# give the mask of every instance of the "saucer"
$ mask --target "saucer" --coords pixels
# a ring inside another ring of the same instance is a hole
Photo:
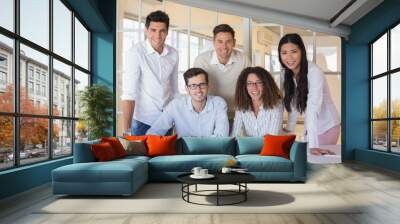
[[[192,174],[191,176],[190,174],[190,178],[197,179],[210,179],[215,177],[215,176],[211,174],[203,175],[196,175]]]

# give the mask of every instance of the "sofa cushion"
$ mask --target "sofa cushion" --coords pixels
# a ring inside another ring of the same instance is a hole
[[[74,151],[73,156],[73,162],[75,163],[94,162],[96,161],[96,157],[95,159],[93,152],[91,150],[91,145],[100,143],[100,140],[94,140],[92,141],[75,143]]]
[[[107,143],[111,144],[117,158],[121,158],[125,156],[126,156],[126,152],[123,146],[117,137],[104,137],[100,140],[103,142],[109,142]]]
[[[176,153],[176,145],[177,135],[169,136],[163,136],[149,135],[146,141],[148,149],[148,156],[154,157],[155,156],[171,155],[175,155]]]
[[[249,172],[292,172],[293,170],[293,163],[289,160],[282,157],[274,156],[270,156],[250,155],[239,155],[235,157],[238,161],[240,167],[243,168],[247,168]]]
[[[146,162],[138,159],[130,159],[130,161],[124,160],[117,160],[106,162],[79,163],[67,165],[53,170],[53,181],[64,182],[123,182],[132,181],[133,172],[143,171],[141,170],[148,170],[142,167],[147,166]]]
[[[217,137],[219,138],[213,137],[183,137],[179,143],[178,149],[178,154],[192,155],[207,154],[219,154],[234,155],[235,151],[235,145],[234,138],[228,137]]]
[[[147,149],[144,142],[140,140],[128,140],[124,138],[119,138],[119,139],[125,150],[127,156],[130,155],[138,155],[143,156],[147,155]]]
[[[153,172],[155,171],[172,172],[170,171],[177,172],[191,172],[192,167],[202,167],[208,169],[212,172],[218,171],[226,164],[229,159],[236,159],[230,155],[223,155],[207,154],[205,155],[186,155],[164,156],[154,157],[149,160],[149,170]]]
[[[264,144],[262,149],[260,153],[260,155],[265,156],[278,156],[283,157],[289,159],[289,157],[290,149],[294,141],[295,141],[296,135],[287,135],[279,136],[271,135],[268,135],[264,136]]]
[[[113,160],[117,158],[118,158],[115,151],[110,143],[106,142],[104,142],[97,144],[93,144],[91,145],[91,149],[97,161],[101,161],[100,162]]]
[[[237,144],[236,155],[253,154],[259,154],[264,144],[263,137],[237,137]]]

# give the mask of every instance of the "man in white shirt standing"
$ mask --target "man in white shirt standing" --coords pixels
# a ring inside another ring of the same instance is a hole
[[[209,90],[210,94],[223,97],[228,102],[228,115],[230,119],[233,119],[235,110],[234,105],[234,92],[238,76],[244,68],[251,66],[251,63],[247,56],[234,48],[236,43],[234,29],[226,24],[220,24],[213,29],[213,43],[214,49],[203,53],[197,56],[194,63],[194,67],[198,67],[204,69],[210,75],[210,85]]]
[[[156,11],[151,13],[146,17],[145,30],[146,40],[137,44],[128,52],[127,59],[127,69],[124,73],[122,79],[122,94],[121,96],[122,104],[123,134],[144,135],[149,128],[160,115],[165,107],[173,98],[178,96],[178,52],[173,48],[165,44],[169,26],[169,18],[167,14],[161,11]]]
[[[229,125],[227,115],[227,104],[221,97],[208,95],[208,76],[207,72],[199,68],[191,68],[184,73],[184,78],[188,95],[182,96],[171,101],[157,120],[148,131],[147,134],[165,135],[167,131],[174,126],[178,137],[203,137],[208,136],[221,137],[228,136],[229,132]]]

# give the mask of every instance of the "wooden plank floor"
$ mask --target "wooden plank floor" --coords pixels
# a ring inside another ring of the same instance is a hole
[[[365,204],[361,213],[353,214],[242,214],[39,214],[33,213],[36,209],[54,200],[49,184],[7,199],[0,202],[0,223],[8,223],[51,224],[55,223],[60,224],[68,223],[97,224],[154,224],[158,223],[165,224],[178,224],[182,223],[197,224],[235,224],[244,223],[248,224],[271,223],[300,223],[304,224],[323,223],[359,223],[400,224],[400,174],[391,172],[357,163],[349,162],[343,164],[321,165],[309,165],[308,182],[319,184],[350,203],[355,202]]]

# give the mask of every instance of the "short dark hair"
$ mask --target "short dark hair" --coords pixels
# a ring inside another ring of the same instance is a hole
[[[183,74],[186,86],[187,84],[188,86],[188,83],[189,79],[198,75],[203,74],[204,74],[207,84],[208,82],[208,73],[204,70],[200,68],[191,68],[189,69]]]
[[[227,24],[221,24],[216,26],[215,26],[213,30],[213,37],[215,38],[218,33],[222,32],[226,32],[231,33],[231,34],[234,40],[235,36],[235,32],[232,27]]]
[[[169,27],[169,16],[165,12],[158,10],[157,11],[151,12],[146,18],[145,27],[148,28],[149,28],[150,24],[150,22],[161,22],[166,24],[167,30]]]

